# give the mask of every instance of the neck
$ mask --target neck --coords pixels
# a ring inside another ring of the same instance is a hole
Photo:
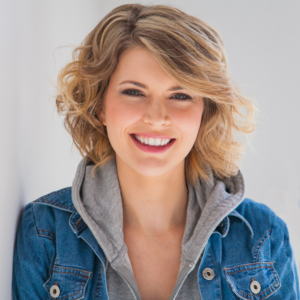
[[[127,168],[125,164],[117,161],[117,167],[123,205],[123,217],[124,227],[133,229],[147,236],[161,236],[170,232],[181,230],[185,227],[188,198],[188,190],[185,179],[184,162],[171,171],[158,177],[143,176],[131,168]]]

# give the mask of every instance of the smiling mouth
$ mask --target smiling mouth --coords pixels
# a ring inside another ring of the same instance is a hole
[[[143,145],[155,147],[163,147],[169,144],[174,140],[176,139],[172,138],[174,139],[170,139],[170,140],[167,144],[163,145],[152,145],[144,143],[143,143],[136,138],[135,134],[130,134],[137,142]]]
[[[135,138],[133,134],[130,134],[130,136],[133,142],[138,148],[144,152],[148,153],[159,154],[163,153],[167,151],[173,146],[176,141],[176,139],[174,138],[169,141],[170,142],[164,145],[152,145],[144,144],[139,141]]]

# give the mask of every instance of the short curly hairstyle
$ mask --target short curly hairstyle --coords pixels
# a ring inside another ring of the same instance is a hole
[[[57,83],[56,107],[59,114],[65,112],[64,126],[71,135],[74,143],[83,157],[89,157],[95,164],[93,171],[115,157],[115,152],[110,143],[106,128],[98,118],[97,112],[103,110],[105,95],[110,78],[116,67],[120,56],[124,51],[133,47],[144,47],[150,51],[167,74],[187,89],[204,98],[204,109],[200,128],[193,147],[185,159],[185,170],[186,180],[193,185],[198,175],[206,181],[209,177],[209,169],[219,178],[228,178],[237,174],[245,144],[238,140],[234,132],[245,134],[253,132],[255,128],[254,114],[257,109],[253,101],[242,95],[237,87],[233,82],[229,73],[223,42],[218,32],[203,21],[171,6],[157,5],[125,4],[117,7],[105,16],[87,36],[79,47],[74,49],[72,53],[72,61],[60,70]],[[246,109],[246,113],[242,114],[242,108]]]

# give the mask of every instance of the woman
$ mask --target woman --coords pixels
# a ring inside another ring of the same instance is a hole
[[[245,183],[239,167],[243,146],[233,133],[246,134],[254,131],[253,114],[256,108],[232,83],[228,70],[222,41],[218,33],[204,22],[172,7],[130,4],[116,7],[98,24],[74,52],[73,61],[61,70],[58,80],[59,93],[56,100],[58,112],[65,112],[65,125],[83,158],[78,167],[72,186],[46,195],[26,205],[18,230],[14,258],[13,291],[14,299],[205,299],[300,299],[298,275],[286,225],[276,214],[265,205],[245,198]],[[242,106],[247,110],[245,115],[240,113]]]

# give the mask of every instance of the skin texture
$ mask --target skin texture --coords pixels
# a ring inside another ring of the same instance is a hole
[[[123,205],[123,229],[125,242],[128,248],[128,253],[139,289],[143,299],[169,299],[176,281],[179,269],[181,252],[181,243],[185,226],[188,195],[184,169],[185,158],[193,147],[201,122],[204,105],[203,99],[190,91],[183,89],[169,92],[170,87],[181,86],[178,82],[174,81],[160,66],[153,55],[147,49],[138,47],[125,51],[120,58],[118,65],[111,77],[105,97],[105,109],[97,115],[107,128],[108,136],[111,144],[116,153],[116,161]],[[139,149],[131,139],[130,134],[136,132],[160,134],[176,138],[174,145],[164,153],[146,153]],[[147,87],[139,87],[131,83],[120,83],[128,80],[138,82]],[[131,94],[121,94],[126,90],[131,89]]]

